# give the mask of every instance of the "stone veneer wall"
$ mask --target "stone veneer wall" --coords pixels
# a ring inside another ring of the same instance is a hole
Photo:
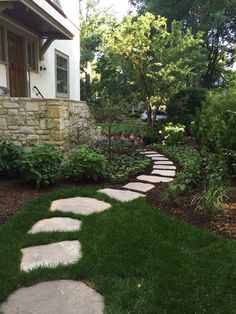
[[[61,147],[66,147],[75,144],[90,143],[98,137],[99,131],[92,117],[87,104],[83,102],[69,100],[51,99],[14,98],[0,97],[0,139],[5,139],[10,140],[17,144],[24,146],[33,146],[37,144],[48,143],[52,143]]]

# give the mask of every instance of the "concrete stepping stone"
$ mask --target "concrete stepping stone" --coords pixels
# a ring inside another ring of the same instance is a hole
[[[89,287],[84,283],[70,280],[60,280],[56,281],[51,281],[40,283],[30,287],[25,288],[21,288],[13,293],[8,299],[0,308],[1,311],[5,314],[79,314],[102,314],[104,311],[104,300],[102,296],[94,290]]]
[[[148,175],[142,175],[137,177],[138,180],[152,183],[169,182],[173,181],[173,178],[162,177],[158,176]]]
[[[93,213],[98,213],[108,209],[112,207],[111,206],[110,204],[93,198],[81,197],[73,197],[75,198],[70,198],[57,200],[52,202],[50,210],[53,211],[71,212],[76,214],[89,215]]]
[[[169,161],[169,159],[164,157],[152,157],[150,158],[154,161]]]
[[[145,193],[149,191],[155,187],[153,184],[143,183],[136,182],[133,182],[129,183],[123,186],[123,188],[130,189],[130,190],[134,190],[136,191]]]
[[[153,170],[151,174],[164,176],[169,177],[174,177],[176,175],[176,171],[174,170]]]
[[[145,195],[136,192],[130,191],[129,191],[114,189],[107,188],[105,189],[99,190],[98,192],[105,194],[110,197],[115,199],[121,202],[128,202],[136,199],[141,197],[145,197]]]
[[[176,170],[176,166],[170,165],[155,165],[154,163],[153,168],[153,169],[166,170]]]
[[[44,232],[62,232],[79,231],[81,226],[81,221],[75,219],[58,217],[53,217],[53,218],[41,220],[36,223],[31,229],[28,233],[31,234],[39,233]]]
[[[165,160],[167,161],[164,160],[162,161],[154,161],[154,165],[174,165],[173,162],[168,160],[169,161]]]
[[[64,242],[59,242],[51,244],[31,247],[20,249],[23,255],[20,267],[22,271],[28,272],[34,269],[41,267],[45,267],[52,268],[56,267],[60,265],[67,265],[72,264],[78,261],[82,256],[81,249],[81,245],[79,241],[62,241]]]

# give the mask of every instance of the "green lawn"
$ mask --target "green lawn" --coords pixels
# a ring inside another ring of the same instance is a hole
[[[17,215],[0,228],[0,302],[6,299],[11,292],[22,286],[27,286],[44,280],[67,279],[82,280],[90,283],[105,297],[106,313],[120,314],[131,313],[157,314],[172,313],[186,314],[203,313],[226,314],[236,313],[236,242],[224,239],[186,224],[159,212],[147,204],[145,200],[141,199],[125,204],[114,201],[95,192],[95,187],[89,187],[56,192],[32,202]],[[83,257],[77,264],[69,267],[59,267],[53,270],[38,269],[28,274],[20,273],[19,268],[21,256],[20,249],[27,246],[50,243],[57,241],[78,239],[82,242]],[[94,197],[111,202],[113,207],[105,212],[85,217],[77,215],[65,215],[61,213],[50,213],[48,209],[52,200],[60,198],[78,196]],[[80,232],[30,235],[26,233],[34,223],[41,219],[57,215],[81,218],[83,222],[83,226]]]
[[[121,122],[115,123],[112,124],[112,134],[121,133],[134,133],[138,135],[139,135],[143,132],[142,131],[146,129],[147,125],[139,119],[132,119],[130,120],[125,120]],[[102,129],[102,133],[104,134],[108,134],[108,123],[101,123],[100,125]]]

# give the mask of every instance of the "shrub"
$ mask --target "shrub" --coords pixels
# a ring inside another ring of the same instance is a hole
[[[213,93],[208,96],[204,106],[202,109],[198,119],[194,128],[195,130],[195,135],[198,141],[209,150],[223,156],[228,167],[228,172],[235,175],[235,169],[233,165],[235,164],[236,140],[235,132],[236,118],[236,93],[234,90],[230,90],[227,96],[223,94],[217,93]]]
[[[163,144],[171,145],[175,145],[180,144],[183,142],[185,131],[185,126],[180,124],[173,125],[175,124],[171,123],[168,123],[168,124],[164,126],[163,130],[159,131],[159,133],[163,138]]]
[[[18,174],[19,174],[19,165],[24,153],[23,148],[12,143],[5,141],[1,141],[0,144],[0,174],[3,176],[9,177],[13,177]]]
[[[40,188],[48,185],[54,182],[58,176],[60,172],[60,166],[63,159],[63,153],[58,150],[52,145],[46,144],[40,145],[35,147],[30,150],[25,152],[24,157],[20,163],[21,169],[23,176],[27,181],[32,182],[36,184],[36,188]]]
[[[67,162],[64,168],[65,173],[67,177],[71,178],[76,181],[83,179],[91,179],[96,180],[105,177],[105,173],[107,164],[107,160],[105,156],[101,153],[97,152],[90,148],[85,146],[78,149],[73,149],[70,154]]]
[[[139,146],[134,140],[118,139],[112,139],[111,144],[111,149],[112,155],[116,155],[129,154],[135,153],[138,150]],[[109,141],[107,140],[101,140],[103,141],[99,141],[95,144],[95,148],[101,150],[104,154],[109,155]]]
[[[187,133],[189,134],[191,121],[195,120],[197,112],[198,112],[205,100],[207,95],[207,90],[198,88],[187,88],[180,91],[173,95],[168,104],[167,109],[168,118],[171,122],[175,123],[179,123],[185,125]]]
[[[160,138],[159,134],[157,129],[149,127],[149,128],[144,129],[141,133],[141,137],[143,141],[143,143],[147,145],[155,143],[157,143]]]

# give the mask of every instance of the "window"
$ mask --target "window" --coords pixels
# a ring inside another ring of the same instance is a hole
[[[58,51],[56,51],[56,95],[60,97],[69,97],[69,57],[65,55]]]
[[[37,51],[36,46],[37,48],[36,42],[31,40],[27,40],[27,45],[28,61],[28,66],[30,70],[37,71]]]
[[[5,54],[5,42],[4,29],[1,25],[0,28],[0,61],[6,61]]]

